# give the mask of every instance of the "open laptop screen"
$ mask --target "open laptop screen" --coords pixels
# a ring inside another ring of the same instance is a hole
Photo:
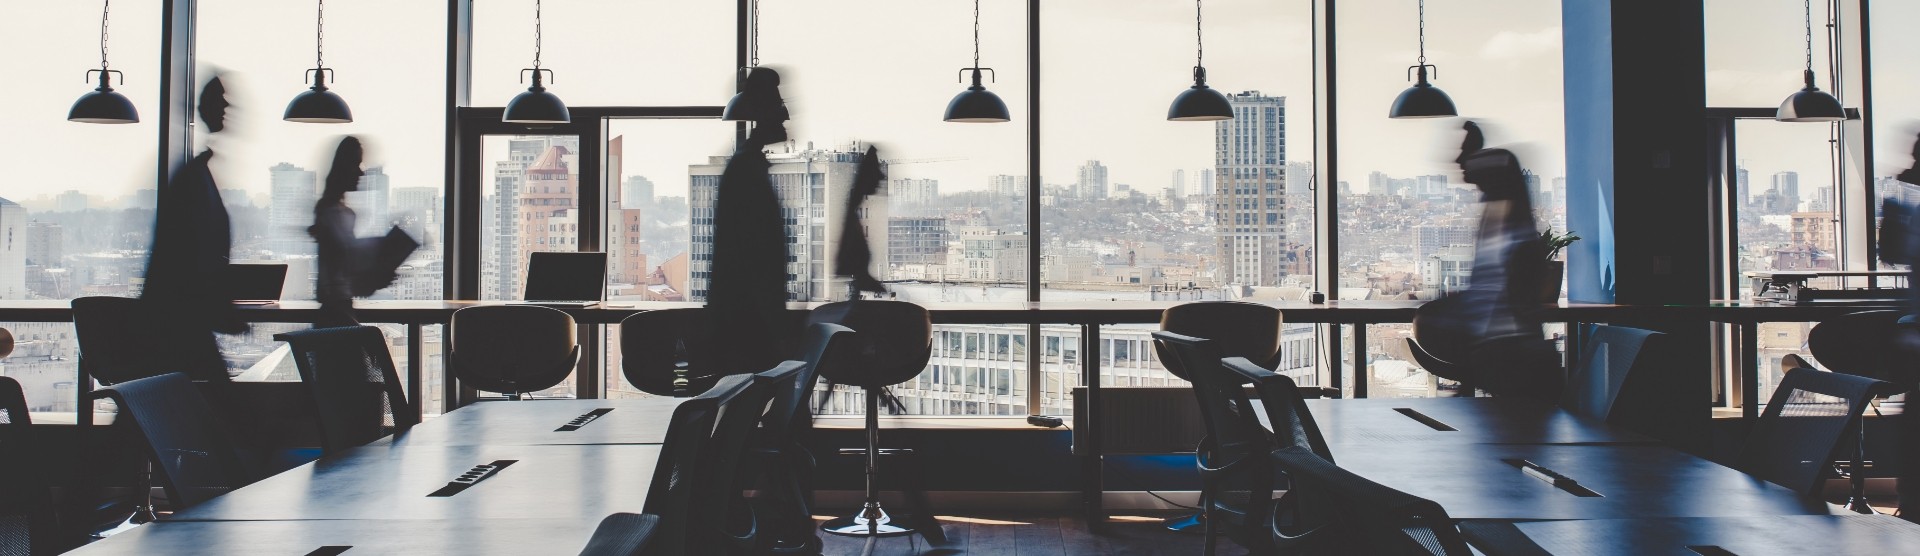
[[[530,256],[523,299],[531,301],[603,301],[607,271],[607,258],[605,252],[532,252]]]
[[[228,269],[228,290],[236,301],[258,302],[263,301],[277,301],[281,297],[288,268],[286,264],[229,264]]]

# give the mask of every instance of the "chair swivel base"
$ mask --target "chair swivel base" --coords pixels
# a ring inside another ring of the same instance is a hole
[[[831,534],[846,536],[873,537],[885,537],[910,535],[916,532],[913,528],[902,525],[903,521],[890,515],[874,500],[865,503],[861,511],[855,515],[833,519],[822,525],[822,530]]]
[[[1188,515],[1164,519],[1161,524],[1169,531],[1188,533],[1200,533],[1205,527],[1205,513],[1196,512]]]

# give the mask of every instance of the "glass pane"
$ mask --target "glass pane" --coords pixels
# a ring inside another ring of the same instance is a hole
[[[603,243],[609,255],[608,303],[618,305],[640,301],[689,301],[690,258],[706,253],[691,253],[695,237],[688,196],[696,173],[710,166],[714,157],[723,157],[733,149],[734,124],[715,120],[614,119],[607,123],[610,139],[606,149],[608,160],[604,198],[607,230]],[[623,375],[619,324],[605,327],[605,391],[608,398],[630,398],[651,396],[630,385]],[[710,243],[710,230],[700,237]],[[710,202],[702,214],[711,214]]]
[[[1838,229],[1833,175],[1828,146],[1831,125],[1784,123],[1767,120],[1743,120],[1736,123],[1738,154],[1742,166],[1735,177],[1740,199],[1745,202],[1740,211],[1737,232],[1740,273],[1786,270],[1839,270]],[[1836,288],[1840,284],[1816,282],[1811,287]]]
[[[572,0],[542,5],[543,26],[539,40],[541,67],[555,72],[545,86],[571,106],[722,106],[735,91],[736,2],[728,1],[673,2],[638,2],[626,0]],[[522,68],[531,68],[536,51],[535,1],[473,2],[473,38],[472,98],[476,106],[503,106],[529,86],[518,77]],[[444,28],[445,2],[420,2],[421,7],[442,13],[436,27]],[[430,51],[442,57],[435,67],[444,66],[444,40]],[[779,45],[763,43],[768,50]]]
[[[34,65],[49,72],[39,86],[12,88],[0,118],[11,139],[0,156],[11,177],[0,186],[0,231],[25,240],[0,250],[0,300],[61,299],[93,295],[135,296],[151,238],[156,185],[161,4],[157,2],[126,3],[113,9],[108,53],[111,68],[125,73],[114,77],[113,87],[133,104],[141,119],[140,123],[113,125],[75,123],[64,119],[73,103],[98,85],[78,79],[84,71],[101,67],[100,4],[87,2],[8,3],[6,22],[0,22],[0,45],[10,52],[34,54]],[[77,348],[70,323],[0,323],[16,336],[15,354],[0,364],[0,373],[21,382],[35,422],[74,421]]]
[[[493,179],[483,187],[481,239],[482,300],[523,300],[527,260],[532,252],[577,252],[583,233],[579,226],[579,136],[540,135],[486,136],[481,138],[481,161]],[[572,377],[547,391],[532,394],[536,397],[571,397],[575,391]]]
[[[1339,185],[1340,299],[1430,297],[1465,287],[1470,276],[1480,205],[1476,187],[1464,182],[1456,163],[1466,119],[1478,122],[1486,133],[1487,146],[1513,150],[1525,168],[1538,224],[1564,230],[1562,55],[1559,3],[1516,0],[1434,3],[1426,11],[1427,60],[1440,68],[1433,84],[1450,95],[1462,118],[1392,120],[1386,116],[1397,96],[1408,87],[1407,66],[1416,63],[1418,22],[1415,2],[1408,0],[1341,1],[1338,38],[1341,177]]]
[[[1877,217],[1878,199],[1898,195],[1909,203],[1920,202],[1913,189],[1902,190],[1896,176],[1917,165],[1913,155],[1916,134],[1920,132],[1920,104],[1908,92],[1920,87],[1920,77],[1909,70],[1910,64],[1902,63],[1920,57],[1920,41],[1911,40],[1899,22],[1912,21],[1920,17],[1920,3],[1904,2],[1876,2],[1871,4],[1871,21],[1876,24],[1872,37],[1874,104],[1869,110],[1875,126],[1874,145],[1875,167],[1871,169],[1875,187],[1873,192]],[[1882,268],[1905,268],[1905,265],[1881,265]],[[1879,230],[1877,219],[1869,233]],[[1889,279],[1883,284],[1894,285]]]
[[[1705,0],[1706,65],[1707,105],[1721,107],[1776,107],[1792,93],[1803,88],[1808,44],[1802,2],[1776,0],[1757,4],[1748,0]],[[1813,6],[1812,56],[1819,87],[1830,92],[1834,90],[1829,81],[1832,77],[1827,64],[1829,49],[1825,29],[1828,13],[1820,6]],[[1878,2],[1874,4],[1900,4],[1896,2]],[[1875,5],[1876,13],[1883,7]]]

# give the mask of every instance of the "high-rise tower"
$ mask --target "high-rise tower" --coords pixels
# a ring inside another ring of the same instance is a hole
[[[1277,286],[1284,277],[1286,205],[1285,99],[1250,91],[1229,97],[1235,118],[1216,122],[1216,154],[1212,203],[1221,281],[1250,286]]]

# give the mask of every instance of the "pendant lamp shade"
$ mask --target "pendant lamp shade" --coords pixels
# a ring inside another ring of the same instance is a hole
[[[137,110],[129,99],[112,89],[109,82],[110,74],[118,74],[118,71],[89,70],[89,76],[94,72],[101,72],[99,88],[85,94],[76,101],[70,109],[68,120],[81,123],[112,124],[130,124],[139,122]]]
[[[95,72],[99,73],[99,85],[94,91],[84,94],[70,108],[68,120],[81,123],[114,124],[130,124],[139,122],[137,111],[129,99],[112,89],[111,76],[119,75],[124,85],[124,74],[108,67],[108,25],[110,10],[110,0],[104,0],[101,30],[101,64],[99,69],[87,70],[86,77],[91,78]]]
[[[770,122],[783,122],[788,120],[789,116],[778,92],[780,81],[779,73],[772,68],[752,67],[747,69],[747,73],[742,91],[731,98],[723,110],[722,120],[731,121]]]
[[[1393,119],[1409,119],[1451,117],[1458,115],[1457,109],[1449,96],[1442,90],[1432,85],[1428,80],[1428,66],[1413,68],[1418,70],[1418,79],[1416,84],[1403,91],[1395,100],[1389,112],[1389,117]]]
[[[316,80],[312,88],[296,96],[288,105],[282,119],[290,122],[309,123],[349,123],[353,121],[351,111],[344,99],[331,91],[321,82]],[[309,71],[324,75],[330,74],[332,70],[325,68],[321,68]]]
[[[522,72],[533,71],[533,82],[528,90],[519,94],[507,104],[504,111],[502,121],[508,123],[541,124],[556,124],[571,123],[570,112],[562,100],[542,86],[541,73],[546,72],[550,74],[552,70],[529,69]]]
[[[1816,84],[1816,78],[1813,69],[1813,31],[1811,5],[1811,0],[1807,0],[1803,2],[1805,22],[1805,57],[1804,88],[1788,96],[1781,104],[1776,114],[1776,120],[1784,122],[1834,122],[1846,119],[1845,109],[1840,101],[1834,96],[1819,89]]]
[[[503,112],[502,121],[506,123],[535,124],[563,124],[571,122],[570,112],[564,102],[543,87],[543,75],[550,79],[554,74],[552,70],[541,68],[542,38],[542,1],[536,0],[535,21],[535,51],[532,68],[524,68],[519,75],[523,83],[528,72],[532,72],[532,83],[528,90],[519,94],[508,103]]]
[[[963,123],[1001,123],[1010,121],[1010,114],[1007,106],[996,94],[986,90],[981,81],[981,71],[988,68],[970,68],[972,75],[972,86],[955,96],[947,106],[943,121]]]
[[[1196,66],[1194,70],[1195,84],[1175,98],[1169,109],[1167,120],[1172,121],[1216,121],[1232,119],[1233,115],[1231,104],[1224,94],[1207,86],[1205,82],[1205,68]]]

